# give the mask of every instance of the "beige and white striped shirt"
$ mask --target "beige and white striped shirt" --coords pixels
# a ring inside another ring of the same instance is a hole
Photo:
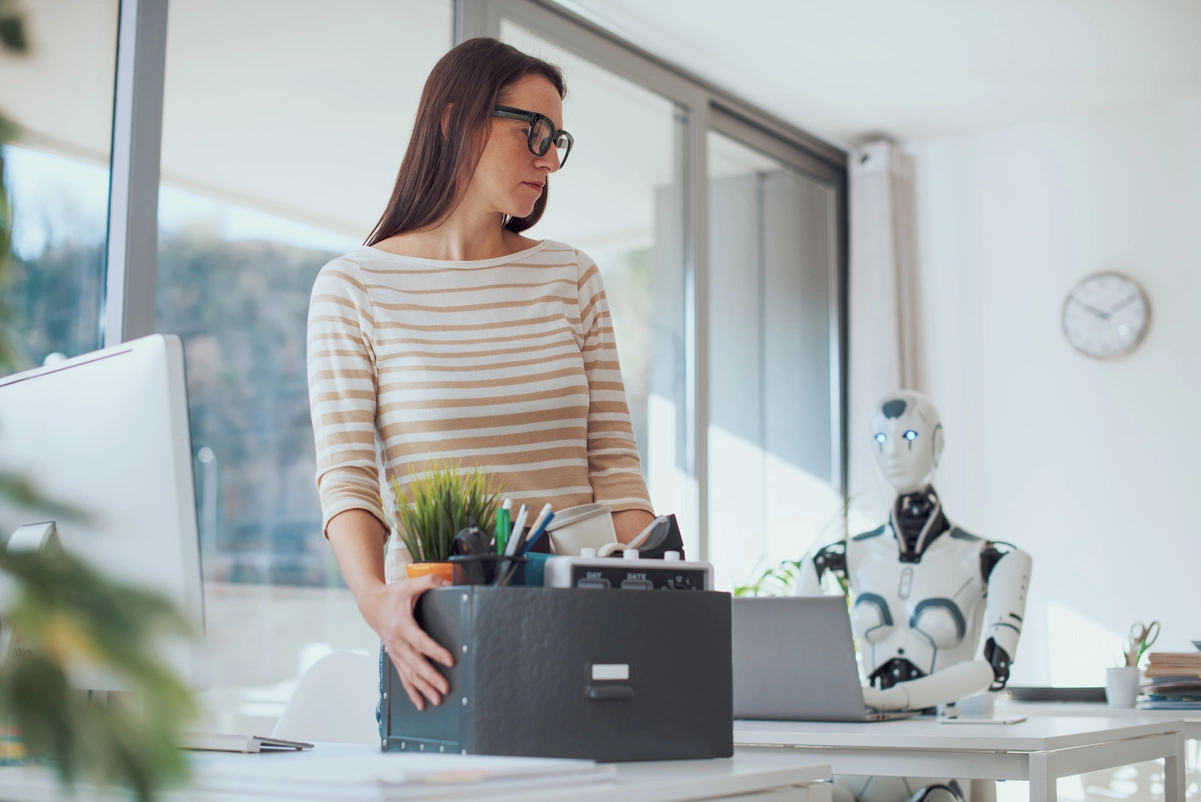
[[[310,303],[307,340],[308,379],[324,530],[333,515],[359,508],[381,517],[381,470],[405,484],[433,458],[447,458],[491,472],[504,486],[503,494],[536,510],[548,501],[556,510],[598,500],[617,510],[651,508],[633,433],[600,271],[588,256],[563,244],[546,240],[523,252],[488,260],[458,262],[410,258],[362,246],[326,264],[316,279]]]

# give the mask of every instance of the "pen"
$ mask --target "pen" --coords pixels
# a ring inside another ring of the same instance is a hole
[[[520,552],[521,556],[530,552],[537,541],[541,537],[555,517],[554,511],[548,511],[541,521],[531,533]],[[547,507],[551,506],[548,503]]]
[[[504,556],[514,556],[521,541],[525,522],[528,516],[528,505],[522,504],[513,525],[512,532],[505,547]]]
[[[550,503],[545,503],[530,527],[532,537],[533,532],[543,525],[544,520],[548,515],[552,514],[552,507]],[[529,538],[525,539],[528,543]]]
[[[524,553],[528,549],[528,545],[537,531],[545,525],[545,520],[547,516],[552,514],[552,507],[550,503],[545,503],[543,507],[531,525],[529,536],[524,539],[520,549],[518,549],[518,553]]]

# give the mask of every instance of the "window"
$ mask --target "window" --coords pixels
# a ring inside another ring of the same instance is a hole
[[[22,5],[29,49],[25,54],[0,53],[0,113],[18,125],[17,138],[0,152],[13,215],[14,276],[4,296],[15,312],[14,341],[22,369],[39,365],[52,353],[74,356],[100,347],[103,298],[110,150],[118,17],[116,0],[104,0],[83,5],[69,14],[59,13],[53,4]]]
[[[501,20],[501,38],[521,50],[554,63],[563,70],[568,90],[564,106],[564,125],[577,140],[568,166],[549,180],[552,188],[548,209],[531,236],[559,240],[587,253],[599,266],[609,300],[625,388],[649,492],[655,509],[676,512],[686,533],[696,532],[692,486],[685,468],[686,418],[685,414],[684,347],[684,166],[686,119],[677,104],[563,48],[510,21]]]
[[[309,0],[172,0],[165,24],[166,64],[139,62],[132,85],[164,75],[158,220],[151,220],[143,180],[121,199],[145,246],[147,229],[157,223],[158,262],[133,257],[110,275],[133,291],[154,279],[154,300],[127,291],[128,306],[110,305],[110,332],[156,330],[180,334],[186,347],[213,688],[204,698],[209,730],[269,731],[300,672],[332,647],[374,651],[378,641],[359,615],[322,536],[305,372],[305,321],[312,280],[324,262],[366,239],[390,195],[425,78],[455,37],[495,36],[562,66],[569,86],[564,123],[578,141],[568,168],[554,177],[549,210],[532,235],[568,242],[595,258],[605,278],[638,448],[655,508],[678,514],[690,556],[715,561],[723,588],[746,579],[757,558],[797,557],[841,507],[841,241],[845,217],[845,154],[590,27],[563,7],[526,0],[354,0],[333,4]],[[4,107],[32,131],[75,130],[38,125],[22,109],[74,121],[81,105],[34,103],[39,92],[95,86],[103,109],[92,108],[92,137],[28,137],[6,150],[15,198],[28,211],[30,187],[49,195],[52,175],[68,197],[44,225],[26,211],[19,246],[40,257],[61,230],[56,219],[90,222],[93,258],[52,288],[25,293],[49,333],[27,348],[31,360],[98,347],[103,284],[102,258],[117,0],[100,0],[45,31],[80,75],[30,84],[23,102]],[[158,120],[118,103],[120,130],[157,131]],[[163,45],[163,17],[151,15],[138,31]],[[36,45],[47,16],[36,5],[30,13]],[[145,150],[133,150],[134,174],[148,175]]]
[[[218,729],[268,732],[300,671],[332,647],[374,651],[379,641],[359,615],[321,531],[305,365],[305,326],[314,276],[327,261],[363,242],[384,208],[405,149],[425,77],[451,44],[452,14],[450,0],[359,0],[351,3],[172,0],[168,22],[159,204],[159,244],[155,312],[157,331],[180,334],[185,344],[206,599],[207,633],[214,680],[207,705]]]
[[[708,133],[710,286],[709,559],[714,563],[719,588],[745,583],[764,567],[799,558],[819,535],[831,540],[842,537],[837,400],[836,320],[832,302],[836,292],[834,188],[724,134]]]

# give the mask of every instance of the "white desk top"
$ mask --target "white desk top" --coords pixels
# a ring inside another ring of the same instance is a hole
[[[1102,717],[1125,720],[1135,718],[1158,719],[1168,719],[1201,722],[1201,710],[1144,710],[1136,708],[1113,708],[1102,702],[1032,702],[997,699],[994,706],[1000,715],[1055,716],[1086,717]]]
[[[769,756],[751,755],[728,759],[617,764],[615,777],[601,781],[573,782],[570,778],[540,786],[515,789],[489,788],[488,784],[463,784],[460,789],[450,785],[439,786],[439,800],[484,799],[490,802],[548,802],[561,800],[569,790],[572,800],[611,800],[619,797],[624,802],[674,802],[753,793],[777,787],[809,784],[829,777],[830,765],[785,765]],[[207,776],[228,774],[248,775],[247,767],[271,765],[275,774],[282,762],[311,763],[330,756],[361,756],[384,762],[403,760],[406,756],[396,753],[381,754],[376,747],[320,744],[312,752],[264,754],[196,754],[193,761],[198,784]],[[4,798],[16,802],[39,802],[61,798],[56,777],[44,766],[0,767],[0,785],[4,790]],[[279,798],[250,791],[218,791],[195,787],[163,795],[170,802],[244,802]],[[79,799],[127,799],[127,794],[99,795],[82,790]],[[378,794],[366,798],[403,798],[403,794]],[[321,790],[314,789],[312,800],[322,799]],[[343,799],[347,794],[339,793],[329,798]],[[446,755],[452,761],[458,756]]]
[[[1058,717],[1032,718],[1016,724],[941,724],[930,717],[871,723],[753,721],[739,720],[734,721],[734,741],[737,746],[811,746],[815,747],[928,749],[950,751],[1002,751],[1025,752],[1055,750],[1181,731],[1184,723],[1180,719],[1142,718]]]

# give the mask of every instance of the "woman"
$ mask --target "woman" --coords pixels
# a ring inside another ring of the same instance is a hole
[[[437,705],[450,686],[427,660],[451,666],[454,657],[419,629],[412,616],[416,600],[425,591],[446,583],[434,577],[385,583],[379,458],[385,472],[405,482],[434,455],[483,468],[505,483],[505,494],[536,510],[549,501],[556,509],[596,501],[612,506],[618,539],[626,543],[654,519],[630,423],[604,290],[596,264],[564,244],[521,236],[541,217],[547,203],[547,178],[566,162],[573,140],[561,128],[564,81],[558,68],[493,39],[474,39],[457,46],[438,62],[425,84],[412,135],[388,206],[365,246],[325,265],[314,285],[308,324],[308,373],[324,530],[364,619],[379,635],[414,706]]]

